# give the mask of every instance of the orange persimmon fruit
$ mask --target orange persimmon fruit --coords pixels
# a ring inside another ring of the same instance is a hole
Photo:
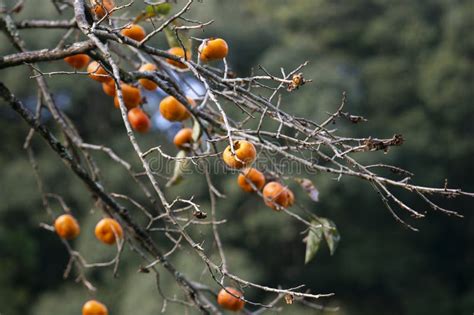
[[[117,238],[121,239],[123,235],[123,230],[119,223],[115,219],[109,218],[102,218],[97,224],[95,228],[95,234],[96,238],[105,244],[111,245],[116,243]]]
[[[139,82],[143,87],[144,88],[151,91],[155,90],[157,88],[157,84],[151,80],[142,78],[143,79],[139,79]],[[143,64],[139,69],[140,72],[151,71],[155,71],[157,68],[157,66],[151,63],[146,63],[148,64]]]
[[[219,60],[226,57],[228,53],[228,46],[225,40],[219,38],[214,39],[210,39],[203,41],[199,48],[199,56],[202,62],[203,61]]]
[[[108,311],[106,306],[102,303],[95,300],[89,300],[83,305],[82,310],[82,315],[108,315]]]
[[[101,65],[96,61],[91,61],[93,62],[90,62],[87,68],[87,71],[91,79],[101,82],[107,82],[111,80],[113,80],[112,79]]]
[[[169,121],[182,121],[190,117],[190,114],[187,108],[173,96],[166,96],[160,103],[160,112],[163,117]],[[187,98],[191,106],[195,106],[195,102],[191,98]]]
[[[265,199],[264,201],[266,205],[276,211],[281,210],[278,206],[284,207],[286,208],[289,204],[289,198],[291,198],[288,193],[289,189],[281,184],[281,183],[273,181],[266,184],[263,190],[263,195]]]
[[[177,147],[181,149],[186,148],[186,145],[192,144],[193,140],[192,136],[193,132],[191,128],[183,128],[176,134],[173,140],[173,142]]]
[[[92,12],[100,19],[106,15],[106,13],[111,11],[115,6],[115,4],[113,0],[94,0],[93,3]]]
[[[141,109],[137,107],[135,107],[130,110],[127,115],[128,117],[129,122],[132,128],[138,132],[143,133],[144,133],[148,132],[151,126],[151,122],[147,114]]]
[[[64,58],[64,61],[70,65],[72,67],[76,69],[81,69],[87,66],[90,60],[90,57],[86,54],[78,54],[70,56]]]
[[[54,226],[56,232],[59,236],[59,237],[63,239],[70,240],[75,239],[80,233],[80,227],[77,221],[72,215],[68,214],[64,214],[55,219]]]
[[[294,205],[295,199],[294,193],[288,188],[287,189],[288,200],[287,203],[287,207],[290,207]]]
[[[185,60],[190,60],[191,56],[191,52],[189,51],[184,51],[182,47],[173,47],[168,50],[168,54],[174,55],[178,57],[185,58]],[[167,58],[166,62],[178,68],[182,69],[186,69],[187,67],[185,64],[175,60]]]
[[[140,42],[141,41],[146,37],[146,33],[145,31],[140,25],[136,24],[130,24],[121,30],[122,35],[130,38]]]
[[[226,164],[230,167],[239,169],[244,167],[250,164],[255,160],[256,156],[256,151],[255,146],[251,143],[247,141],[243,140],[233,141],[234,150],[236,155],[233,155],[230,145],[226,147],[223,153],[223,159]]]
[[[232,311],[239,311],[243,309],[246,302],[238,298],[244,296],[241,292],[234,288],[230,287],[226,287],[225,289],[221,289],[217,297],[217,303],[224,309]]]
[[[102,83],[102,86],[104,93],[112,97],[115,97],[116,93],[116,88],[115,83],[113,80],[109,80],[109,81]]]
[[[125,104],[126,108],[130,110],[131,109],[138,106],[141,102],[142,97],[139,88],[137,88],[133,86],[128,84],[122,83],[120,86],[122,90],[123,99]],[[119,102],[118,95],[115,95],[114,100],[114,104],[116,108],[119,108]]]
[[[263,173],[254,168],[250,168],[243,170],[243,171],[238,177],[238,184],[241,188],[243,190],[247,192],[252,192],[256,190],[251,186],[250,182],[251,183],[259,190],[260,190],[264,187],[265,183],[265,178],[263,174]]]

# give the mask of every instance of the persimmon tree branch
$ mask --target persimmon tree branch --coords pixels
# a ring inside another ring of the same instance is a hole
[[[75,43],[67,48],[61,49],[53,49],[51,50],[45,49],[37,51],[30,51],[3,56],[0,57],[0,69],[2,69],[30,63],[43,62],[57,60],[62,59],[69,56],[82,53],[86,53],[94,48],[94,44],[90,41],[85,41],[83,42]]]
[[[100,185],[90,177],[84,169],[74,161],[68,149],[63,146],[45,126],[36,121],[32,115],[12,93],[8,89],[1,81],[0,84],[0,95],[11,107],[15,111],[45,140],[50,147],[62,160],[84,183],[91,192],[99,198],[115,216],[119,216],[127,225],[131,230],[131,236],[150,254],[154,257],[158,257],[162,265],[175,277],[179,284],[186,289],[194,300],[196,304],[203,312],[208,313],[208,310],[200,302],[197,296],[198,294],[194,289],[191,283],[171,265],[158,249],[149,235],[135,223],[129,214],[128,210],[106,193]]]
[[[18,29],[42,28],[48,29],[52,28],[53,29],[64,29],[75,28],[77,23],[73,20],[23,20],[16,23],[15,24]]]
[[[218,203],[226,196],[214,185],[212,171],[207,162],[220,160],[223,146],[229,146],[233,156],[240,162],[236,154],[236,142],[248,141],[256,147],[261,157],[271,157],[264,167],[266,179],[284,183],[286,189],[293,180],[315,201],[317,192],[310,179],[292,176],[279,168],[279,159],[289,161],[311,173],[328,174],[338,181],[343,177],[353,177],[370,184],[394,219],[413,231],[418,229],[404,218],[422,219],[427,213],[414,208],[399,197],[398,190],[410,191],[432,209],[448,215],[463,217],[457,212],[440,206],[431,199],[435,195],[448,198],[463,196],[474,197],[473,193],[454,188],[422,186],[412,183],[412,172],[380,162],[364,165],[358,157],[376,151],[388,152],[404,143],[403,137],[397,133],[391,138],[359,137],[342,134],[333,125],[337,123],[363,124],[367,118],[347,112],[347,96],[344,92],[334,112],[320,118],[319,122],[296,116],[286,109],[287,105],[281,96],[285,93],[294,93],[312,80],[304,77],[303,72],[308,62],[304,62],[291,69],[281,69],[277,75],[259,65],[258,72],[246,77],[239,77],[231,71],[226,59],[222,60],[223,69],[175,55],[152,46],[149,40],[159,33],[174,34],[174,45],[186,50],[192,40],[203,45],[208,40],[184,36],[183,33],[206,27],[213,21],[202,23],[185,17],[195,3],[191,0],[171,15],[151,15],[146,17],[153,22],[153,31],[138,41],[125,36],[121,32],[132,20],[121,14],[137,2],[114,7],[101,17],[93,17],[84,0],[53,1],[59,13],[68,14],[71,8],[73,13],[69,20],[30,20],[16,21],[7,13],[0,15],[0,27],[18,53],[0,57],[0,70],[25,65],[30,68],[38,88],[38,107],[34,116],[4,84],[0,82],[0,95],[32,129],[25,142],[46,211],[54,219],[49,202],[51,198],[60,203],[66,213],[68,207],[60,195],[44,190],[30,143],[34,134],[39,135],[91,192],[92,200],[107,214],[120,220],[126,231],[126,243],[118,243],[117,254],[112,260],[89,264],[68,242],[64,242],[70,256],[67,274],[75,265],[81,282],[91,290],[95,287],[84,277],[83,268],[112,267],[117,273],[123,246],[128,246],[145,261],[141,271],[156,273],[158,295],[163,298],[163,311],[168,302],[196,308],[205,313],[219,314],[214,289],[184,275],[167,259],[186,247],[199,259],[215,285],[235,298],[259,307],[253,312],[249,308],[243,309],[246,314],[259,314],[268,309],[278,309],[278,303],[284,299],[288,305],[294,300],[310,308],[322,309],[308,300],[330,297],[332,293],[318,294],[303,290],[304,284],[292,288],[272,287],[245,279],[236,274],[231,262],[227,258],[222,225],[228,221],[217,216]],[[67,71],[43,72],[37,63],[57,60],[84,53],[99,62],[115,85],[117,102],[130,146],[140,162],[138,166],[120,156],[105,143],[94,144],[82,139],[73,122],[56,106],[46,81],[47,76],[88,74],[87,72]],[[139,79],[148,79],[164,92],[179,101],[191,115],[193,127],[200,134],[175,157],[161,147],[142,147],[129,120],[123,84],[135,85]],[[209,212],[190,196],[168,199],[165,190],[173,180],[153,169],[150,158],[169,163],[175,163],[178,169],[193,166],[205,177],[210,203]],[[322,230],[334,232],[336,228],[299,203],[292,207],[279,204],[265,196],[252,181],[247,181],[258,197],[301,226],[309,236]],[[144,200],[116,192],[107,192],[102,181],[100,169],[94,159],[94,154],[104,154],[117,166],[125,170],[143,195]],[[32,28],[57,29],[67,30],[54,49],[27,50],[19,30]],[[158,266],[162,266],[173,276],[183,291],[185,300],[168,297],[160,286]],[[201,84],[205,92],[195,98],[197,106],[192,106],[176,73],[186,71]],[[226,283],[231,283],[243,291],[249,288],[265,291],[273,296],[269,302],[253,301],[244,296],[238,296],[227,289]],[[61,142],[39,119],[42,108],[48,109],[65,140]],[[195,225],[209,225],[215,248],[210,247],[192,234]],[[137,68],[143,63],[157,64],[157,71],[129,71],[124,64]],[[158,247],[154,240],[155,234],[169,241],[169,246]],[[143,227],[136,223],[137,212],[148,220]],[[169,60],[183,64],[184,70],[171,65]],[[145,2],[152,8],[165,2]],[[392,171],[392,176],[381,175],[385,169]],[[214,249],[218,255],[218,262],[213,260]],[[169,180],[166,186],[159,181],[163,178]],[[78,39],[69,45],[74,33]],[[43,227],[51,231],[51,226],[45,223]],[[173,25],[178,21],[185,25]],[[121,202],[131,206],[129,210]]]

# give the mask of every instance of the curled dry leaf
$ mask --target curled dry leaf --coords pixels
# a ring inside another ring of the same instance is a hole
[[[291,83],[289,83],[287,87],[287,91],[291,92],[292,91],[299,88],[299,87],[303,85],[307,82],[310,82],[307,80],[305,80],[302,73],[297,73],[299,74],[294,74],[292,77]]]
[[[193,216],[197,218],[198,219],[203,219],[207,218],[207,214],[206,212],[194,210],[193,212]]]
[[[168,187],[173,186],[178,184],[183,180],[185,171],[189,168],[190,161],[186,159],[183,159],[186,157],[186,153],[184,150],[180,150],[177,155],[176,157],[174,170],[172,178],[167,182],[166,187]]]
[[[194,116],[193,117],[193,123],[192,134],[192,138],[194,143],[198,143],[197,142],[201,136],[202,132],[201,126]]]
[[[150,273],[150,270],[148,268],[141,266],[138,270],[137,272],[140,273]]]
[[[295,178],[295,181],[300,184],[300,185],[305,191],[313,201],[318,202],[319,200],[319,192],[315,186],[312,181],[306,178]]]
[[[295,297],[291,294],[285,294],[285,296],[284,296],[286,304],[290,304],[289,305],[293,304],[294,298]]]

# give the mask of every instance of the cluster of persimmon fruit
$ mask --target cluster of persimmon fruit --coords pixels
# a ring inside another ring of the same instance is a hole
[[[119,240],[123,238],[123,230],[119,222],[112,218],[107,217],[100,220],[95,227],[94,234],[99,241],[107,245],[111,245],[116,244]],[[70,214],[63,214],[56,218],[54,222],[54,227],[55,231],[60,238],[66,240],[72,240],[76,238],[80,235],[80,226],[75,217]],[[83,315],[108,315],[107,307],[103,304],[95,300],[88,300],[83,306],[82,311]]]
[[[224,161],[229,167],[242,170],[238,177],[237,181],[240,188],[246,192],[255,192],[263,189],[262,193],[264,198],[265,204],[274,210],[278,211],[284,208],[291,207],[294,203],[295,198],[293,192],[287,187],[276,181],[271,181],[267,183],[264,174],[255,168],[247,166],[252,164],[256,158],[256,150],[254,145],[250,142],[243,140],[233,141],[233,153],[232,150],[231,145],[228,145],[224,151],[222,156]]]
[[[123,229],[117,220],[110,218],[102,218],[97,224],[94,232],[97,239],[103,243],[109,245],[115,244],[118,240],[123,238]],[[80,234],[80,226],[77,220],[70,214],[63,214],[56,218],[54,222],[54,227],[55,231],[60,238],[66,240],[72,240],[77,238]],[[245,302],[239,298],[243,296],[241,292],[231,287],[227,287],[219,292],[217,299],[218,304],[225,309],[233,311],[240,311],[244,306]],[[108,309],[104,304],[96,300],[89,300],[83,305],[82,312],[83,315],[108,315]]]
[[[96,238],[103,243],[109,245],[115,244],[117,240],[123,238],[123,230],[121,226],[118,221],[112,218],[107,217],[100,220],[97,224],[94,231]],[[80,228],[79,224],[75,218],[70,214],[63,214],[56,218],[54,222],[55,231],[61,239],[70,240],[76,239],[80,233]]]
[[[255,168],[249,166],[256,160],[256,149],[252,143],[244,140],[233,141],[233,146],[227,146],[222,155],[223,160],[230,168],[242,170],[237,179],[239,187],[246,192],[262,191],[265,203],[269,207],[277,211],[293,205],[294,201],[294,194],[289,188],[276,181],[266,182],[264,174]],[[127,116],[131,126],[136,132],[147,133],[151,127],[151,122],[147,114],[141,108],[143,101],[139,87],[151,91],[158,89],[157,84],[151,80],[143,78],[138,80],[138,84],[129,84],[120,82],[124,103],[128,111]],[[76,69],[87,68],[88,77],[101,83],[104,93],[114,98],[114,106],[119,108],[119,102],[116,91],[117,84],[99,62],[93,60],[86,54],[75,54],[64,59],[69,65]],[[210,38],[203,41],[198,50],[200,61],[206,62],[224,59],[228,53],[228,46],[224,39],[218,38]],[[162,116],[169,121],[182,122],[191,117],[189,109],[173,96],[167,96],[161,100],[159,109]],[[123,229],[115,219],[105,218],[98,222],[95,228],[95,237],[106,245],[114,244],[123,237]],[[233,287],[227,287],[220,290],[217,297],[217,303],[224,309],[232,311],[241,311],[245,304],[242,293]],[[76,219],[70,214],[63,214],[54,221],[55,232],[63,239],[70,240],[77,238],[80,233],[80,228]],[[182,128],[174,137],[173,142],[180,149],[188,149],[193,141],[193,132],[191,128]],[[107,307],[101,302],[94,300],[89,300],[83,306],[82,315],[108,315]],[[146,32],[139,24],[130,24],[121,30],[122,35],[139,42],[146,38]],[[91,10],[98,19],[113,11],[114,5],[113,1],[103,0],[101,4],[96,4]],[[169,54],[188,60],[191,60],[191,51],[186,51],[181,47],[173,47],[168,50]],[[141,72],[148,71],[152,72],[158,69],[154,63],[145,63],[137,70]],[[187,65],[181,62],[167,58],[165,62],[174,67],[180,69],[186,69]],[[188,97],[187,101],[192,108],[196,105],[195,101]]]
[[[240,298],[243,296],[241,292],[231,287],[226,287],[225,289],[221,289],[218,295],[217,300],[219,305],[224,309],[232,311],[239,311],[243,309],[245,302]],[[82,312],[83,315],[109,315],[108,310],[106,306],[102,303],[96,300],[89,300],[83,305]]]
[[[129,84],[122,82],[120,84],[124,103],[128,111],[127,116],[131,126],[136,132],[145,133],[149,131],[151,127],[151,122],[149,117],[141,107],[143,101],[139,86],[150,91],[155,91],[158,87],[156,83],[148,79],[143,78],[138,80],[138,84]],[[78,54],[63,58],[69,65],[76,69],[81,69],[87,67],[87,72],[90,78],[101,83],[104,93],[114,98],[114,104],[117,109],[119,106],[119,100],[116,91],[116,83],[99,62],[91,60],[87,54]],[[172,96],[168,96],[160,101],[160,112],[163,117],[169,121],[177,122],[181,122],[191,117],[190,113],[185,105]],[[204,40],[199,48],[199,54],[201,61],[206,61],[220,60],[226,57],[228,53],[228,47],[226,41],[220,38]],[[121,34],[136,41],[141,41],[147,36],[145,31],[139,24],[132,24],[122,29]],[[189,128],[184,128],[174,137],[174,142],[177,147],[181,149],[189,145],[192,140],[192,130]],[[168,50],[169,54],[189,60],[191,57],[191,51],[184,51],[182,47],[173,47]],[[150,72],[157,71],[157,66],[152,63],[145,63],[137,70],[141,72]],[[166,62],[174,67],[181,69],[186,69],[187,67],[184,63],[171,59],[167,58]],[[187,98],[189,105],[193,107],[196,105],[193,99]],[[104,0],[104,5],[108,4]],[[105,8],[109,11],[110,8]]]

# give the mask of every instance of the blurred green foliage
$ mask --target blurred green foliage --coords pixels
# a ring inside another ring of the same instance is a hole
[[[282,107],[293,114],[321,121],[340,104],[342,91],[348,92],[347,110],[370,119],[366,124],[352,125],[337,122],[339,131],[356,135],[387,137],[401,132],[406,139],[405,145],[386,154],[380,153],[361,155],[363,161],[382,161],[399,165],[414,172],[419,184],[442,186],[446,177],[450,185],[474,192],[473,174],[474,96],[474,3],[470,1],[431,0],[415,1],[357,0],[349,1],[319,0],[213,1],[196,2],[191,16],[202,20],[215,19],[213,24],[196,37],[217,36],[225,38],[230,45],[230,65],[238,73],[244,76],[261,65],[277,74],[281,66],[289,69],[309,60],[303,74],[314,82],[283,97]],[[340,311],[333,314],[467,314],[474,310],[474,219],[471,200],[440,200],[442,204],[466,210],[464,220],[450,218],[427,209],[427,218],[416,221],[400,214],[421,229],[419,233],[410,232],[394,221],[370,186],[355,179],[343,178],[338,182],[324,173],[312,176],[321,193],[319,203],[315,204],[298,188],[294,189],[298,200],[317,214],[332,219],[343,237],[334,257],[323,247],[310,264],[304,266],[303,226],[269,210],[255,197],[248,197],[236,187],[235,176],[219,174],[213,180],[228,197],[218,203],[218,217],[228,221],[221,231],[232,272],[266,285],[290,287],[304,283],[315,292],[336,292],[336,298],[318,301],[323,305],[340,306]],[[0,196],[0,313],[7,315],[76,314],[90,294],[72,279],[62,280],[62,274],[67,262],[67,253],[54,234],[39,228],[39,222],[51,223],[43,210],[26,155],[21,148],[27,129],[24,123],[3,105],[0,109],[1,164]],[[92,143],[104,143],[132,161],[135,169],[139,169],[118,114],[98,85],[84,77],[55,77],[47,78],[56,95],[65,96],[71,106],[67,111],[85,139]],[[89,271],[88,276],[99,289],[96,296],[110,306],[111,315],[157,314],[163,306],[153,276],[136,272],[141,262],[132,251],[125,250],[118,278],[114,278],[110,269]],[[92,232],[100,213],[90,201],[90,195],[40,140],[34,139],[34,145],[47,190],[63,195],[82,225],[82,235],[74,244],[90,262],[111,258],[114,254],[95,241]],[[100,153],[96,153],[107,190],[131,194],[141,200],[126,173]],[[26,66],[0,71],[0,78],[24,100],[34,104],[36,89]],[[188,247],[171,259],[182,271],[215,287],[206,270]],[[25,29],[22,33],[30,49],[53,47],[63,31]],[[168,190],[169,197],[194,195],[206,210],[210,208],[205,185],[182,185]],[[15,18],[56,18],[55,11],[48,0],[38,7],[35,1],[26,1],[25,10]],[[162,144],[169,153],[175,150],[160,133],[152,133],[139,138],[147,146]],[[160,271],[160,284],[168,296],[181,292],[166,271]],[[200,225],[192,232],[210,250],[214,248],[209,227]],[[273,297],[249,288],[246,292],[247,298],[268,301]],[[308,314],[308,310],[294,305],[283,308],[283,314]],[[420,209],[428,207],[413,195],[402,194],[404,199]],[[44,71],[66,69],[61,61],[41,65]],[[15,52],[1,34],[0,55]],[[165,314],[183,314],[183,308],[169,304]],[[152,42],[159,47],[166,47],[164,35]],[[172,246],[157,234],[157,241],[164,249]],[[199,184],[203,177],[192,175],[186,180]]]

